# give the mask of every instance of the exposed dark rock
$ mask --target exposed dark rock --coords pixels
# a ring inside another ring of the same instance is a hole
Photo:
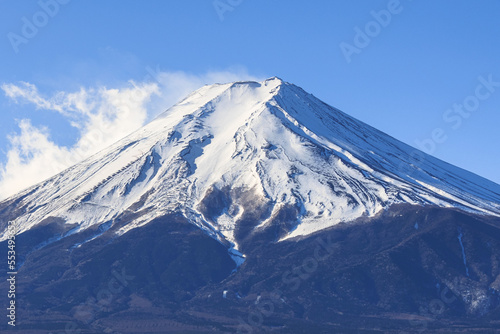
[[[92,236],[96,231],[89,230],[40,246],[40,241],[68,232],[62,221],[54,219],[18,237],[19,251],[28,255],[18,274],[18,327],[25,333],[63,333],[69,324],[84,333],[116,332],[125,333],[181,332],[302,333],[417,333],[423,331],[442,333],[496,333],[500,306],[500,220],[466,213],[451,209],[397,205],[383,212],[377,217],[339,225],[307,237],[279,242],[267,238],[288,220],[293,218],[292,214],[279,214],[260,232],[247,230],[250,236],[245,247],[246,261],[234,272],[235,264],[229,256],[226,247],[206,235],[180,215],[167,215],[115,239],[113,228],[79,247],[73,247]],[[229,204],[223,191],[215,191],[207,197],[223,206]],[[460,230],[469,275],[467,277],[459,235]],[[261,218],[265,210],[255,212],[255,217]],[[6,290],[6,283],[2,280],[0,289]],[[267,242],[256,242],[260,236]]]

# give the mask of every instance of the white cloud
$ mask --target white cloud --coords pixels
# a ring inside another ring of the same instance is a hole
[[[54,104],[46,100],[40,96],[38,90],[36,86],[26,82],[21,82],[19,86],[12,84],[4,84],[0,87],[4,90],[6,96],[17,102],[20,100],[24,100],[31,103],[35,105],[37,109],[50,109],[60,111],[62,111],[60,106]]]
[[[79,131],[79,139],[70,147],[65,147],[54,142],[51,138],[51,131],[61,129],[51,129],[49,123],[44,127],[34,127],[28,119],[19,121],[20,132],[8,137],[11,145],[6,156],[6,162],[0,165],[0,200],[48,178],[103,149],[144,125],[147,121],[174,104],[191,92],[205,84],[220,83],[242,80],[261,80],[251,76],[243,69],[234,69],[226,71],[211,72],[201,75],[195,75],[182,72],[165,72],[158,69],[145,68],[147,74],[142,82],[129,81],[124,87],[116,88],[99,87],[83,88],[75,92],[59,92],[48,98],[43,96],[35,85],[25,82],[17,84],[8,83],[1,86],[6,96],[16,103],[28,103],[34,105],[37,112],[56,111],[65,117],[71,125]]]

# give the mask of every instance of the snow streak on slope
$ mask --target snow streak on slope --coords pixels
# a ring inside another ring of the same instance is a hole
[[[294,207],[298,216],[286,238],[309,234],[336,224],[363,216],[371,216],[394,203],[431,204],[500,216],[500,186],[494,183],[422,153],[425,158],[417,166],[409,163],[414,149],[318,100],[298,87],[273,78],[262,82],[244,82],[207,86],[196,91],[149,124],[105,150],[54,177],[7,200],[17,203],[19,213],[15,218],[22,233],[50,216],[64,218],[67,223],[79,224],[74,233],[94,225],[111,226],[121,214],[131,212],[138,217],[119,230],[119,235],[172,211],[180,212],[213,237],[233,244],[234,249],[238,248],[235,229],[246,210],[253,210],[240,195],[252,193],[253,202],[267,203],[270,208],[269,216],[256,224],[258,229],[265,229],[284,208]],[[215,215],[209,216],[200,208],[208,194],[214,190],[231,189],[235,197]],[[1,240],[7,238],[4,231]]]

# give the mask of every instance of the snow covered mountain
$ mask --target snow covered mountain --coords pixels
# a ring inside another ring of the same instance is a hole
[[[83,333],[362,333],[434,332],[438,333],[497,332],[500,316],[500,186],[485,179],[427,155],[327,105],[300,88],[274,77],[262,82],[244,82],[207,86],[199,89],[146,126],[99,153],[44,182],[0,202],[0,248],[8,249],[6,230],[9,221],[16,221],[19,233],[16,237],[16,312],[20,320],[15,332],[38,333],[77,331]],[[10,291],[10,281],[0,278],[0,291]],[[4,322],[0,327],[2,333],[14,333]]]
[[[50,217],[61,218],[73,227],[67,236],[97,225],[101,232],[108,230],[122,214],[133,214],[135,218],[118,230],[118,236],[170,212],[178,212],[216,239],[238,250],[238,241],[234,231],[245,213],[257,209],[262,213],[257,229],[264,229],[275,217],[292,212],[291,222],[279,240],[306,235],[356,218],[374,216],[383,209],[397,203],[453,207],[463,210],[487,215],[500,216],[500,186],[492,182],[425,154],[327,105],[298,87],[275,77],[261,82],[240,82],[207,86],[197,90],[144,127],[101,152],[42,183],[32,187],[4,201],[0,206],[8,208],[8,218],[17,222],[21,234]],[[2,227],[1,241],[6,239],[6,232]],[[216,209],[206,201],[218,202]]]

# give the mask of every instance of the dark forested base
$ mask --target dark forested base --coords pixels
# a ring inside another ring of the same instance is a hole
[[[95,229],[57,239],[71,229],[57,220],[49,221],[18,237],[18,253],[25,258],[17,276],[17,333],[166,333],[236,332],[245,333],[275,332],[280,333],[499,333],[500,324],[500,220],[442,208],[399,205],[383,212],[376,217],[357,222],[341,224],[299,240],[268,242],[278,226],[286,222],[273,221],[269,227],[261,230],[250,230],[245,234],[244,251],[247,260],[237,269],[227,250],[227,246],[216,241],[178,214],[163,216],[116,239],[113,234],[120,226],[114,226],[102,234]],[[0,329],[6,333],[11,332],[4,319]],[[7,284],[2,280],[0,290],[6,292]],[[5,241],[0,247],[6,249]]]

